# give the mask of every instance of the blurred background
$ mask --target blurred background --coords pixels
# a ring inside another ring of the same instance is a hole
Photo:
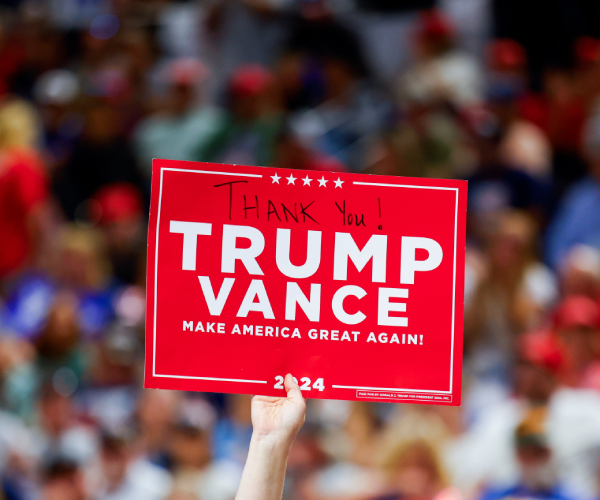
[[[250,396],[144,390],[145,243],[152,158],[160,158],[469,180],[468,238],[465,301],[464,395],[462,408],[310,400],[306,422],[291,452],[284,500],[493,500],[511,498],[590,500],[600,498],[600,3],[589,0],[1,0],[0,11],[0,500],[233,500],[251,436]]]

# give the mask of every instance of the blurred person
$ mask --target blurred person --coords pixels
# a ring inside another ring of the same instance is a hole
[[[537,228],[534,220],[525,213],[515,210],[505,212],[499,216],[496,227],[490,229],[484,252],[483,268],[466,305],[465,314],[466,345],[476,349],[491,350],[500,354],[504,364],[511,362],[516,335],[540,324],[546,312],[557,298],[557,284],[554,276],[535,256],[535,246],[537,239]]]
[[[547,182],[533,177],[529,174],[508,164],[502,156],[500,150],[505,131],[497,117],[486,109],[468,114],[464,124],[470,132],[474,142],[478,166],[474,173],[467,178],[469,185],[468,201],[470,210],[468,223],[470,227],[471,237],[478,241],[485,240],[488,230],[496,226],[498,216],[506,210],[513,208],[526,211],[541,222],[545,219],[549,206],[551,190]]]
[[[392,171],[380,173],[409,176],[448,178],[464,177],[473,173],[477,159],[468,134],[464,129],[454,110],[443,104],[424,102],[415,102],[405,107],[405,114],[389,137],[391,153],[395,166]]]
[[[46,272],[30,272],[23,275],[8,288],[5,306],[0,318],[8,332],[17,339],[31,342],[35,349],[34,356],[21,356],[22,363],[12,364],[5,374],[3,394],[9,408],[26,418],[30,416],[36,390],[43,379],[51,378],[61,369],[68,371],[68,375],[76,389],[82,382],[90,360],[86,341],[100,337],[115,317],[115,300],[121,290],[113,282],[101,235],[93,229],[66,225],[56,237],[57,254],[48,257],[53,266]]]
[[[69,396],[81,382],[89,362],[83,347],[80,343],[81,337],[81,330],[77,320],[77,297],[68,292],[59,292],[56,296],[46,318],[45,325],[40,333],[34,340],[37,356],[36,360],[37,378],[41,381],[57,377],[57,373],[64,373],[68,380],[66,391]]]
[[[55,291],[73,295],[76,302],[76,323],[85,337],[91,338],[98,337],[110,323],[115,314],[113,300],[119,288],[113,277],[111,263],[108,257],[106,242],[102,234],[96,229],[74,225],[64,225],[58,236],[59,252],[51,270],[47,274],[51,285]]]
[[[41,476],[41,486],[38,498],[41,500],[85,500],[89,499],[88,493],[86,489],[83,475],[79,465],[68,457],[58,455],[49,459],[42,467]]]
[[[399,451],[403,449],[404,445],[414,440],[419,440],[429,444],[432,448],[434,454],[439,455],[446,443],[454,436],[460,433],[463,429],[460,412],[451,407],[427,405],[395,405],[386,419],[383,429],[378,438],[376,459],[379,460],[383,457],[392,457]]]
[[[584,295],[594,300],[600,297],[600,250],[586,245],[574,245],[566,255],[561,262],[559,268],[559,273],[561,292],[563,296],[578,295]]]
[[[273,105],[272,98],[273,75],[267,68],[255,64],[241,65],[231,75],[227,91],[227,114],[216,129],[206,141],[201,141],[194,159],[200,161],[223,163],[267,166],[272,164],[274,156],[276,140],[281,126],[281,117]]]
[[[222,117],[218,110],[202,102],[204,96],[199,96],[198,87],[204,84],[210,71],[201,61],[191,58],[179,58],[167,65],[161,73],[168,86],[168,93],[164,109],[139,122],[134,133],[134,143],[139,166],[149,178],[153,158],[180,160],[192,160],[196,151],[202,148],[221,123]]]
[[[211,61],[215,71],[216,89],[225,88],[231,74],[239,67],[250,64],[257,64],[270,67],[282,50],[288,27],[286,23],[288,15],[301,7],[302,2],[286,0],[217,0],[209,4],[204,19],[204,31],[200,36],[201,48],[205,54],[210,50]],[[197,40],[186,41],[189,46]]]
[[[48,194],[47,179],[42,161],[36,149],[38,134],[38,117],[35,109],[24,101],[10,98],[0,103],[0,231],[3,243],[0,247],[0,282],[17,273],[25,267],[35,264],[35,257],[44,241],[48,224],[45,211]]]
[[[344,462],[365,468],[372,467],[376,462],[376,445],[381,433],[382,427],[381,420],[375,411],[374,406],[364,402],[349,402],[344,412],[341,407],[335,424],[328,421],[322,437],[322,449],[338,462]],[[321,407],[321,413],[328,411]],[[322,419],[327,417],[320,415]]]
[[[35,349],[28,340],[19,338],[5,331],[0,330],[2,334],[0,338],[0,393],[4,410],[18,416],[28,423],[32,421],[34,414],[36,384],[35,379]]]
[[[523,118],[521,110],[523,102],[529,98],[529,77],[527,69],[528,57],[524,47],[515,40],[506,38],[493,40],[487,47],[487,60],[489,68],[488,79],[488,100],[491,104],[491,109],[498,119],[505,131],[499,146],[500,159],[513,168],[522,170],[535,178],[548,181],[552,173],[553,150],[545,131],[538,124]]]
[[[171,436],[171,431],[176,420],[178,407],[182,398],[182,394],[175,391],[153,390],[143,390],[138,398],[135,419],[137,434],[134,448],[137,454],[144,457],[151,463],[167,469],[170,464],[169,457],[169,447]]]
[[[144,208],[143,196],[139,189],[134,185],[126,183],[114,183],[103,187],[91,197],[89,209],[91,219],[98,222],[106,243],[108,256],[111,262],[112,276],[122,284],[143,284],[145,273],[145,260],[146,242]]]
[[[173,477],[173,491],[192,494],[199,499],[224,500],[233,500],[241,478],[242,466],[230,460],[213,460],[211,448],[211,438],[210,433],[215,419],[214,410],[207,402],[198,398],[194,399],[190,398],[182,401],[179,410],[179,414],[170,442],[170,456],[173,463],[172,467]]]
[[[515,169],[521,170],[533,177],[547,182],[551,176],[552,160],[552,150],[551,145],[543,130],[534,124],[519,117],[518,112],[518,99],[522,91],[519,86],[511,82],[495,82],[488,91],[488,100],[491,111],[497,118],[503,133],[499,146],[499,158],[501,162]]]
[[[488,76],[491,82],[502,82],[513,85],[524,91],[528,84],[528,78],[527,67],[528,59],[526,50],[518,41],[508,38],[496,38],[488,43],[486,47],[486,61],[488,68]]]
[[[78,392],[77,401],[83,412],[105,429],[115,431],[124,427],[133,421],[139,394],[138,378],[143,368],[143,324],[145,317],[145,291],[140,287],[128,287],[119,291],[114,299],[116,317],[104,333],[100,341],[91,346],[92,360],[90,364],[88,384]]]
[[[26,314],[28,307],[33,320],[32,324],[15,326],[34,327],[25,333],[31,333],[30,339],[20,331],[22,342],[30,341],[34,352],[30,355],[21,355],[18,363],[12,363],[5,373],[2,388],[2,394],[6,407],[28,421],[32,419],[38,392],[47,381],[52,381],[59,385],[64,393],[70,396],[82,382],[83,375],[88,365],[88,358],[81,344],[81,329],[77,316],[78,300],[73,293],[66,291],[56,292],[45,287],[47,282],[34,280],[30,282],[26,277],[23,282],[29,299],[21,302],[16,315]],[[33,304],[37,294],[40,303]]]
[[[372,404],[362,402],[328,401],[321,404],[317,414],[322,421],[323,427],[321,431],[320,447],[329,459],[328,463],[303,479],[298,488],[306,498],[315,500],[337,498],[364,498],[372,496],[381,489],[381,478],[375,468],[377,461],[377,444],[380,438],[381,424]]]
[[[285,53],[279,65],[280,87],[284,104],[295,110],[289,120],[290,128],[303,146],[323,155],[332,156],[354,173],[362,171],[375,165],[382,134],[387,128],[392,106],[387,96],[373,83],[360,39],[356,33],[335,20],[323,2],[302,2],[307,11],[317,11],[299,18],[293,26]]]
[[[554,329],[558,337],[558,341],[563,357],[561,376],[562,382],[568,386],[595,389],[600,391],[600,302],[585,296],[572,295],[566,297],[557,307],[554,314]]]
[[[251,396],[240,394],[227,395],[225,411],[224,417],[220,418],[215,427],[213,437],[213,451],[215,459],[220,460],[229,460],[239,464],[243,464],[246,457],[248,445],[250,441],[252,432],[251,419]]]
[[[553,267],[557,266],[571,248],[578,244],[584,244],[600,250],[600,114],[591,117],[586,126],[584,152],[586,156],[589,171],[587,176],[570,187],[562,199],[548,228],[546,238],[546,258]]]
[[[600,70],[600,39],[589,36],[580,36],[573,42],[573,48],[575,63],[574,73],[575,75],[575,80],[574,84],[578,95],[580,95],[587,109],[597,101],[600,90],[599,82]]]
[[[386,477],[384,491],[376,497],[381,500],[410,499],[431,499],[444,497],[443,489],[447,484],[447,478],[439,457],[431,444],[424,440],[416,439],[410,439],[394,450],[389,450],[387,455],[382,460],[382,467]],[[457,500],[461,498],[459,494]]]
[[[517,483],[505,489],[488,489],[481,494],[480,500],[497,500],[509,498],[546,499],[566,500],[572,498],[562,491],[557,479],[556,466],[553,460],[551,448],[546,435],[545,424],[548,409],[543,406],[531,409],[516,429],[514,439],[519,468],[519,479]]]
[[[0,409],[0,499],[3,491],[6,498],[26,498],[34,493],[36,489],[36,485],[38,461],[37,446],[34,434],[24,421],[13,414]]]
[[[33,90],[35,101],[39,107],[43,124],[44,135],[43,139],[44,147],[44,155],[50,172],[61,167],[68,159],[81,132],[82,126],[81,116],[75,112],[73,105],[79,94],[80,88],[78,79],[72,71],[61,69],[49,71],[43,74],[36,80]]]
[[[136,455],[132,447],[131,438],[126,429],[122,429],[118,432],[104,432],[101,439],[101,447],[97,469],[90,474],[89,482],[95,498],[99,500],[131,500],[135,499],[162,500],[166,498],[171,490],[172,482],[169,472],[149,462],[142,456]]]
[[[66,457],[82,467],[90,463],[96,456],[99,450],[99,437],[96,428],[80,420],[69,393],[69,389],[64,382],[55,377],[43,386],[40,392],[39,403],[39,423],[34,429],[36,443],[39,455],[43,460],[57,455]]]
[[[19,69],[26,57],[26,53],[24,41],[26,34],[21,29],[13,29],[9,24],[9,19],[5,16],[1,16],[0,22],[0,96],[4,96],[10,91],[10,83],[13,76]]]
[[[133,101],[137,102],[145,99],[149,75],[152,70],[158,55],[158,50],[156,46],[152,31],[144,27],[130,27],[119,34],[119,41],[122,47],[122,63],[125,67],[132,92],[136,94],[130,96]]]
[[[475,59],[457,48],[455,28],[440,10],[431,9],[421,12],[416,24],[415,35],[416,58],[415,63],[400,79],[398,90],[401,100],[411,102],[421,102],[442,101],[449,102],[460,109],[479,105],[483,100],[483,80],[481,71]]]
[[[90,383],[94,385],[96,390],[89,396],[95,399],[101,398],[99,388],[112,388],[121,387],[125,388],[125,395],[131,395],[131,388],[136,380],[137,362],[143,359],[142,351],[143,351],[138,332],[116,320],[104,334],[101,342],[95,344],[94,357],[89,369]],[[102,410],[111,411],[107,408],[100,408],[95,409],[102,414],[107,414]],[[121,408],[120,414],[128,410]],[[131,404],[128,404],[130,412],[132,412]],[[109,403],[110,399],[104,402]]]
[[[10,82],[10,92],[26,100],[32,100],[36,82],[41,75],[50,70],[57,69],[65,63],[66,49],[64,36],[60,31],[43,23],[36,23],[22,18],[20,27],[26,35],[21,38],[25,56],[12,76]]]
[[[422,498],[442,498],[446,496],[460,500],[460,493],[448,489],[449,479],[442,460],[442,452],[453,437],[463,429],[460,421],[461,415],[454,408],[425,405],[394,405],[392,412],[388,417],[384,428],[377,440],[376,460],[385,476],[379,498],[413,497]]]
[[[518,360],[513,373],[513,396],[487,406],[464,434],[454,439],[443,452],[444,461],[454,484],[468,496],[474,495],[479,485],[486,484],[491,488],[505,489],[519,482],[521,471],[514,443],[516,429],[531,410],[547,406],[545,428],[548,442],[556,467],[557,479],[564,489],[564,494],[575,498],[592,499],[599,493],[596,481],[596,454],[600,441],[600,395],[594,391],[568,388],[559,386],[558,377],[561,367],[561,355],[554,336],[549,331],[533,331],[520,336],[517,346]]]
[[[119,118],[114,107],[102,99],[91,99],[87,104],[83,134],[76,144],[69,160],[63,168],[57,171],[53,184],[53,190],[64,212],[68,219],[83,218],[85,210],[84,203],[103,186],[117,182],[128,182],[144,190],[144,184],[130,147],[123,137],[119,128]]]
[[[570,185],[582,177],[585,173],[585,165],[582,161],[580,151],[582,142],[585,138],[586,107],[585,103],[577,89],[573,72],[565,68],[553,67],[546,67],[543,74],[541,92],[526,92],[519,100],[519,113],[522,119],[533,123],[545,132],[553,147],[553,162],[552,169],[555,191],[557,196],[561,196]]]

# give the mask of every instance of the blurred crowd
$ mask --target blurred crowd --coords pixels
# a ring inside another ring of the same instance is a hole
[[[251,436],[250,396],[144,390],[145,243],[152,158],[161,158],[379,174],[468,179],[469,193],[465,309],[464,393],[462,408],[309,400],[306,423],[291,451],[284,500],[498,500],[510,497],[561,500],[600,499],[600,11],[593,1],[520,2],[513,0],[12,0],[0,2],[0,500],[233,500]]]

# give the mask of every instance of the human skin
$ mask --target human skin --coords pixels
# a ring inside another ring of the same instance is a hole
[[[235,500],[281,500],[287,462],[292,444],[300,428],[304,422],[306,405],[298,385],[289,373],[285,378],[284,386],[288,396],[283,397],[254,396],[252,403],[252,417],[253,431],[248,456],[238,491]]]

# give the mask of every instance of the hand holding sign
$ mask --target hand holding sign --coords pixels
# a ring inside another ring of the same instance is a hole
[[[286,374],[284,381],[287,397],[254,396],[252,402],[252,413],[253,437],[263,440],[290,445],[304,422],[304,418],[306,405],[298,384],[290,374]]]

